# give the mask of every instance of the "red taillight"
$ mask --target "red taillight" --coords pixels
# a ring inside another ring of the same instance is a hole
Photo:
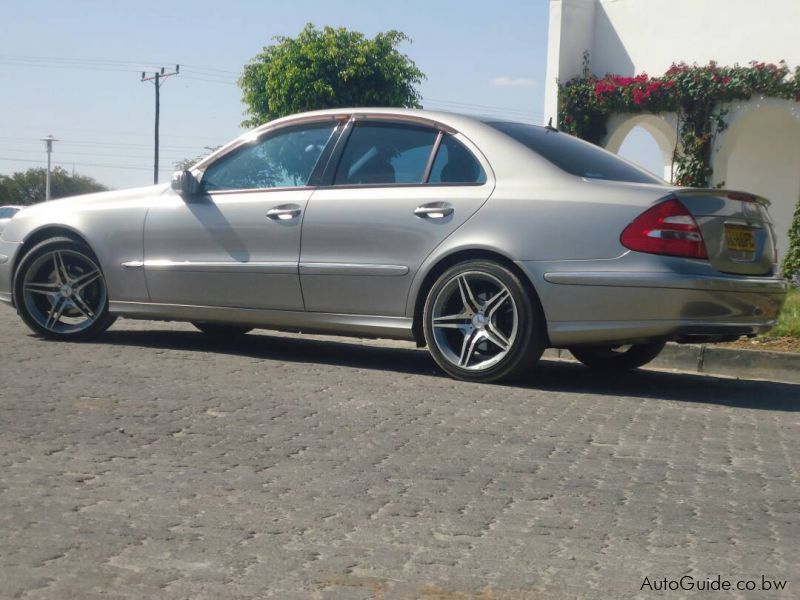
[[[665,255],[706,259],[707,255],[706,247],[700,230],[694,218],[685,206],[678,199],[670,199],[654,206],[643,213],[627,226],[620,238],[622,245],[629,249],[641,252]]]

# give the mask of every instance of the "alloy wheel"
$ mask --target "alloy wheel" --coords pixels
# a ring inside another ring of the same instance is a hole
[[[496,276],[480,271],[467,271],[455,275],[441,288],[433,303],[431,318],[434,342],[441,353],[452,365],[470,371],[482,371],[495,365],[505,358],[512,349],[517,338],[519,326],[519,315],[518,308],[510,291]]]
[[[26,270],[22,282],[22,297],[26,310],[35,322],[46,331],[57,334],[72,334],[84,331],[93,325],[103,313],[106,302],[106,288],[102,273],[93,260],[77,251],[65,249],[60,249],[44,253],[37,257]]]

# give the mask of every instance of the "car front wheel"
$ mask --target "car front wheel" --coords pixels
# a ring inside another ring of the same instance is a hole
[[[101,269],[91,249],[84,244],[68,238],[51,238],[40,243],[24,256],[15,276],[14,294],[15,304],[21,319],[36,333],[48,339],[70,340],[85,339],[100,333],[109,327],[115,319],[108,311],[108,297],[106,283]]]
[[[617,346],[595,347],[575,347],[569,349],[575,358],[588,367],[600,370],[620,371],[631,370],[643,366],[656,358],[664,348],[665,342],[661,341],[647,344],[638,344]]]
[[[516,274],[500,264],[485,260],[470,260],[458,264],[445,271],[434,283],[428,294],[424,309],[424,336],[430,352],[441,368],[454,378],[468,381],[487,382],[523,375],[531,369],[543,352],[545,334],[537,299],[533,298]]]

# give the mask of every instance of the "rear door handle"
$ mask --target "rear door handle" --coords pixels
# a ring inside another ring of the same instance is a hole
[[[285,204],[274,207],[266,213],[267,218],[274,220],[289,220],[301,215],[301,207],[294,204]]]
[[[433,219],[440,219],[448,216],[454,213],[454,207],[450,204],[446,202],[434,202],[419,206],[414,211],[415,215],[422,218]]]

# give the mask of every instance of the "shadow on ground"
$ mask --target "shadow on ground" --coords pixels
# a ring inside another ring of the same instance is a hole
[[[575,363],[543,359],[535,371],[524,380],[503,386],[573,393],[588,393],[615,396],[630,396],[711,404],[743,408],[794,412],[800,410],[800,385],[754,380],[722,378],[712,376],[649,370],[642,370],[621,374],[597,373]],[[96,343],[236,355],[259,359],[303,363],[314,363],[355,368],[390,371],[432,377],[445,377],[424,349],[387,347],[346,341],[287,337],[260,332],[247,335],[232,342],[216,341],[199,332],[154,330],[150,331],[112,330],[105,333]]]

